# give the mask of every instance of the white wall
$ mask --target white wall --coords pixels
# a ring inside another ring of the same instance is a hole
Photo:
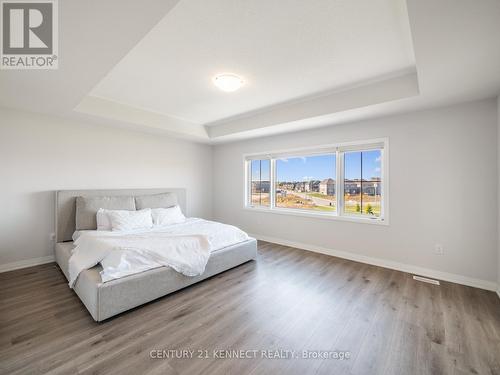
[[[0,192],[2,212],[0,216],[0,268],[5,268],[6,264],[53,255],[53,246],[48,235],[54,231],[54,191],[62,189],[125,188],[187,187],[187,210],[189,215],[210,218],[211,212],[212,146],[198,144],[108,127],[71,122],[59,118],[0,109]]]
[[[497,279],[497,210],[491,207],[497,207],[497,116],[496,101],[492,99],[449,107],[282,135],[219,145],[214,148],[214,217],[218,220],[240,226],[250,233],[292,242],[420,267],[456,275],[478,281],[477,285],[495,286]],[[248,153],[375,138],[388,137],[390,144],[390,226],[384,226],[281,215],[243,210],[244,174],[242,154]],[[444,244],[444,255],[435,255],[433,249],[435,243]]]

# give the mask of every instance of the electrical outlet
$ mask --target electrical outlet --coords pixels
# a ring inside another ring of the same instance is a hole
[[[435,254],[439,255],[443,255],[444,254],[444,250],[443,245],[439,244],[435,244],[434,246],[434,250]]]
[[[55,233],[50,233],[49,236],[49,241],[54,242],[55,242]]]

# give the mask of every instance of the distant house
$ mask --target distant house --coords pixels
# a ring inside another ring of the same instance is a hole
[[[307,182],[303,181],[301,182],[297,182],[295,185],[295,191],[300,192],[307,192],[308,184]]]
[[[381,193],[381,185],[380,181],[374,180],[376,181],[371,180],[369,181],[363,181],[363,194],[373,196],[382,194]]]
[[[359,179],[355,179],[351,180],[347,179],[344,182],[344,193],[352,195],[356,195],[360,194],[361,186],[361,180]]]
[[[270,181],[253,181],[252,184],[252,191],[255,193],[269,193],[270,191]]]
[[[346,194],[356,195],[360,194],[362,187],[363,194],[373,196],[381,194],[381,184],[379,180],[375,178],[369,180],[365,180],[355,179],[351,180],[347,179],[345,181],[344,190]]]
[[[320,182],[319,187],[319,191],[321,194],[328,195],[335,195],[335,182],[333,179],[329,178],[328,179],[324,179],[324,180]]]
[[[320,182],[319,180],[311,180],[313,181],[309,181],[306,187],[306,191],[311,192],[319,192],[319,188]]]
[[[319,188],[320,182],[319,180],[311,180],[311,181],[289,182],[278,182],[277,185],[279,189],[300,192],[319,192]]]

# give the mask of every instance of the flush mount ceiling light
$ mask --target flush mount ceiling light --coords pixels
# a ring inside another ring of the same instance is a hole
[[[221,90],[227,92],[233,92],[239,89],[244,83],[244,79],[237,75],[230,73],[217,74],[213,79],[213,84]]]

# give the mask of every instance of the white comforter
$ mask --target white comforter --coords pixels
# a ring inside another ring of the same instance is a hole
[[[70,277],[69,286],[73,287],[80,272],[101,263],[102,267],[101,278],[104,282],[166,265],[187,276],[196,276],[203,273],[211,252],[247,240],[248,235],[236,227],[206,220],[194,218],[188,218],[184,223],[146,230],[126,232],[96,231],[85,231],[75,232],[74,239],[75,247],[69,260],[69,273]]]

